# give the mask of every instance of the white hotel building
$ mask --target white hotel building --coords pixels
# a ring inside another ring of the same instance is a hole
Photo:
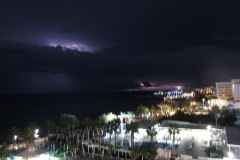
[[[222,105],[226,105],[230,103],[234,102],[234,107],[236,108],[240,108],[240,79],[232,79],[231,82],[216,82],[216,92],[218,99]]]

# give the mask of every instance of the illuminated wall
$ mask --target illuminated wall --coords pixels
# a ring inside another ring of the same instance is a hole
[[[233,79],[231,80],[232,82],[232,89],[234,100],[235,101],[240,101],[240,79]]]
[[[233,99],[232,87],[232,83],[230,82],[216,82],[216,90],[217,96],[219,100],[229,100]]]
[[[216,82],[216,88],[217,96],[219,100],[229,100],[240,101],[240,79],[231,79],[231,82]]]

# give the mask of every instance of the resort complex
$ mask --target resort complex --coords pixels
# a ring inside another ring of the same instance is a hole
[[[240,77],[236,77],[240,72],[240,0],[192,0],[188,1],[174,0],[94,0],[1,0],[0,7],[0,75],[0,160],[240,160]]]
[[[239,79],[234,79],[230,82],[216,82],[216,90],[213,88],[197,89],[190,91],[170,91],[164,92],[162,91],[152,94],[156,96],[163,95],[163,101],[156,105],[149,106],[139,105],[134,112],[121,112],[117,114],[111,112],[103,114],[96,119],[92,119],[88,117],[80,120],[74,115],[68,114],[62,114],[58,117],[45,122],[44,127],[46,131],[46,136],[39,136],[40,131],[33,123],[29,124],[21,133],[17,127],[10,128],[8,133],[12,140],[12,144],[2,144],[1,149],[1,158],[16,159],[16,160],[27,159],[63,159],[112,159],[146,159],[150,160],[189,159],[209,160],[213,159],[240,159],[240,131],[235,125],[239,122],[237,118],[240,112],[237,106],[239,98]]]

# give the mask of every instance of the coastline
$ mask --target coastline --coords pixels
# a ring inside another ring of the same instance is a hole
[[[0,96],[0,106],[4,108],[0,114],[1,126],[2,130],[0,132],[0,143],[3,143],[3,141],[9,141],[9,138],[7,138],[7,130],[14,126],[22,130],[28,124],[32,122],[37,124],[40,129],[40,134],[44,135],[45,131],[44,130],[43,125],[46,120],[53,119],[54,117],[58,117],[62,114],[73,114],[77,116],[81,122],[84,117],[96,118],[100,116],[101,114],[111,112],[117,114],[121,112],[131,111],[135,111],[139,105],[144,105],[148,106],[155,105],[161,102],[163,98],[159,96],[154,96],[152,92],[116,92],[112,93],[103,93],[83,94],[61,95],[14,95]]]

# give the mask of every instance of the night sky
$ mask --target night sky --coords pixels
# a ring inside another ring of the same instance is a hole
[[[240,78],[240,0],[234,0],[202,0],[196,1],[190,0],[186,1],[174,0],[137,0],[106,0],[75,0],[36,0],[32,1],[22,0],[6,0],[1,2],[0,9],[0,94],[28,94],[77,93],[128,90],[150,90],[167,89],[168,85],[182,87],[215,85],[216,81],[229,81],[235,78]]]

